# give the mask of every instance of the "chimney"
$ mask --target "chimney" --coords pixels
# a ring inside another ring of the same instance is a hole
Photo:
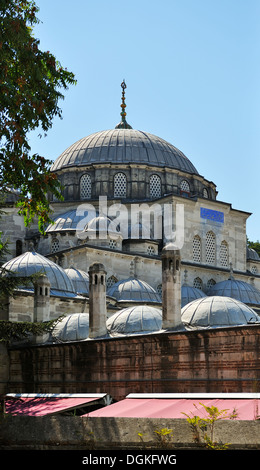
[[[181,261],[180,250],[174,248],[174,244],[170,243],[162,249],[162,329],[171,329],[178,328],[182,325],[181,318]]]
[[[48,278],[45,274],[41,274],[34,284],[34,322],[38,322],[49,321],[50,317],[50,283]]]
[[[89,338],[95,338],[103,336],[107,333],[106,324],[107,317],[106,306],[106,273],[104,265],[100,263],[93,263],[89,268],[89,333]]]

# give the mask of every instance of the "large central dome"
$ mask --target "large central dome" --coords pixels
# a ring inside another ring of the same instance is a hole
[[[143,164],[151,166],[172,168],[192,174],[198,174],[198,172],[191,162],[180,150],[161,138],[149,133],[132,129],[125,129],[115,128],[115,129],[97,132],[81,139],[68,148],[57,158],[52,167],[52,171],[56,171],[65,168],[80,167],[97,163],[124,164]]]

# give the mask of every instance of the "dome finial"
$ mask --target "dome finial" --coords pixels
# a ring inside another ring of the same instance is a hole
[[[121,122],[114,128],[132,129],[132,128],[127,122],[125,118],[126,116],[125,107],[126,109],[125,98],[125,90],[127,87],[127,86],[124,79],[121,84],[122,92],[122,98],[121,108],[122,110],[120,114],[121,114]]]

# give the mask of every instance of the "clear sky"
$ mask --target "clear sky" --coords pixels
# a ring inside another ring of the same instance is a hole
[[[34,30],[35,36],[40,39],[40,49],[51,51],[63,66],[74,73],[78,82],[65,93],[65,100],[60,102],[64,119],[55,119],[52,128],[45,138],[38,139],[37,132],[31,135],[31,150],[53,160],[77,140],[94,132],[113,128],[120,121],[121,83],[124,78],[127,85],[126,93],[127,120],[133,128],[149,132],[167,140],[182,151],[193,163],[201,175],[215,183],[219,192],[218,199],[232,204],[233,208],[252,213],[247,223],[247,233],[250,240],[255,241],[260,239],[259,169],[260,143],[259,139],[260,121],[260,0],[254,0],[90,0],[35,0],[40,9],[38,16],[41,22]]]

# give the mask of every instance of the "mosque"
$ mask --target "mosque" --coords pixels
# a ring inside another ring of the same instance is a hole
[[[243,336],[243,330],[259,333],[260,319],[260,258],[254,250],[247,247],[246,222],[251,213],[232,208],[230,203],[219,200],[216,184],[202,176],[191,161],[177,148],[161,138],[147,132],[133,129],[126,120],[125,90],[127,85],[122,81],[121,121],[112,130],[100,131],[81,139],[65,150],[53,163],[52,171],[56,173],[62,185],[63,202],[50,196],[54,222],[47,227],[44,236],[39,233],[36,225],[25,229],[12,200],[7,200],[2,234],[9,238],[11,254],[3,266],[15,275],[27,276],[37,272],[43,273],[35,285],[19,288],[0,310],[0,319],[19,321],[45,321],[64,316],[51,334],[38,340],[37,349],[46,352],[52,345],[56,347],[84,344],[84,348],[92,348],[94,344],[118,344],[120,338],[124,340],[124,351],[129,353],[132,344],[139,345],[156,337],[158,342],[165,342],[165,336],[191,338],[191,333],[211,335],[225,331],[226,337]],[[17,345],[13,349],[18,370],[24,370],[24,362],[29,347],[26,343],[20,366],[16,357]],[[41,390],[52,390],[50,377],[46,386],[40,385]],[[87,382],[95,387],[96,380],[89,376]],[[13,375],[13,384],[17,383]]]

